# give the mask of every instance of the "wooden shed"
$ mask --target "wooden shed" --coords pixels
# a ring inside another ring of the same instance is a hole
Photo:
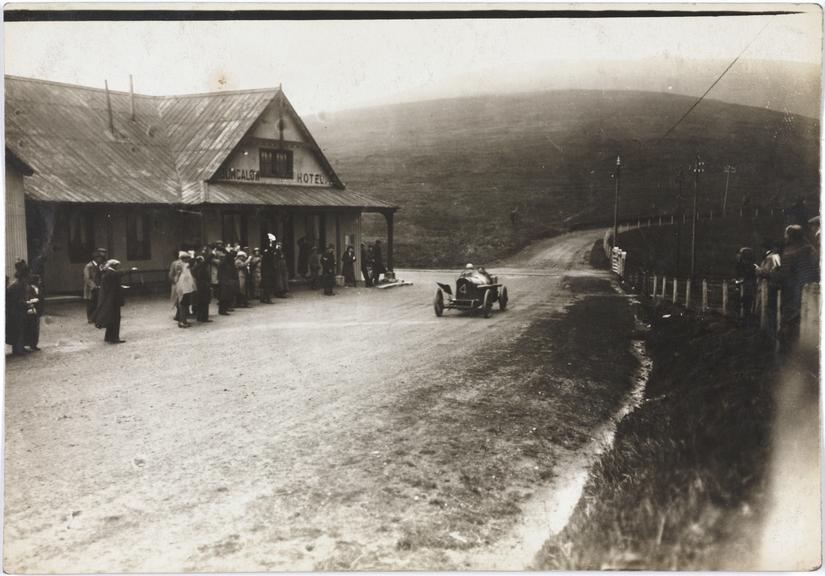
[[[218,240],[254,247],[262,246],[268,232],[284,243],[291,275],[299,277],[299,245],[335,245],[338,264],[347,245],[354,245],[360,259],[361,213],[380,212],[387,220],[387,267],[392,269],[393,217],[397,207],[346,188],[280,88],[223,92],[178,96],[148,96],[18,77],[6,76],[6,142],[11,152],[26,158],[34,173],[25,180],[29,251],[33,267],[39,267],[50,293],[73,293],[81,290],[82,268],[96,247],[106,248],[110,256],[143,270],[165,271],[179,249],[190,249]]]

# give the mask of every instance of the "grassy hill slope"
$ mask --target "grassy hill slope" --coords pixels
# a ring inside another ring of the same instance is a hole
[[[532,239],[554,233],[575,221],[612,220],[615,153],[623,154],[621,215],[668,212],[678,205],[676,170],[689,166],[698,151],[707,164],[700,185],[700,209],[719,208],[724,185],[724,164],[736,165],[729,192],[729,206],[739,206],[746,195],[755,204],[786,200],[800,194],[818,199],[819,122],[806,117],[712,101],[703,101],[664,142],[659,139],[694,102],[693,98],[654,93],[583,91],[571,90],[431,101],[354,110],[312,119],[307,123],[347,186],[398,204],[396,244],[397,265],[439,266],[459,264],[468,260],[484,263],[513,251]],[[383,234],[383,220],[365,220],[365,234]],[[510,211],[518,205],[522,220],[517,227],[510,224]],[[691,175],[685,175],[685,206],[692,189]]]

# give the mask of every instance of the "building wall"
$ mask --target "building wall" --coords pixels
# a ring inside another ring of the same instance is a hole
[[[142,273],[151,273],[151,279],[156,279],[161,275],[151,272],[167,269],[179,246],[177,215],[172,208],[103,206],[79,208],[93,213],[94,248],[107,248],[109,258],[120,260],[123,268],[138,267]],[[50,293],[76,293],[82,291],[82,270],[92,255],[80,262],[72,262],[69,255],[69,220],[71,213],[78,207],[66,206],[53,207],[40,205],[41,217],[53,221],[53,232],[50,240],[46,240],[43,267],[45,285]],[[127,255],[127,211],[133,209],[150,213],[150,258],[143,260],[128,260]]]
[[[186,218],[192,218],[190,229],[200,225],[200,215],[182,214],[173,208],[159,207],[136,207],[102,206],[81,208],[93,212],[94,230],[94,247],[107,248],[110,257],[120,260],[124,268],[136,266],[147,282],[164,281],[165,272],[183,244],[192,245],[191,236],[180,223]],[[346,248],[345,241],[353,242],[358,260],[356,274],[360,282],[360,213],[356,210],[346,210],[274,209],[229,206],[225,207],[207,207],[203,211],[204,244],[222,239],[222,212],[232,211],[245,214],[247,221],[247,242],[250,249],[260,247],[260,231],[262,227],[273,231],[281,242],[288,240],[287,227],[291,220],[293,229],[290,246],[292,253],[293,273],[297,267],[299,238],[306,237],[309,249],[315,240],[313,231],[314,223],[325,221],[327,243],[336,245],[336,272],[341,274],[341,259]],[[78,293],[82,291],[82,270],[88,259],[78,262],[71,262],[68,247],[70,213],[77,207],[67,206],[37,205],[42,218],[50,220],[52,233],[50,238],[45,239],[44,279],[48,292],[53,294]],[[127,260],[126,214],[131,208],[150,213],[151,258],[144,260]]]
[[[24,193],[23,175],[7,162],[5,166],[5,191],[6,195],[5,202],[5,222],[6,230],[5,234],[6,246],[5,256],[6,260],[6,275],[9,279],[13,278],[15,261],[19,259],[28,260],[26,229],[26,217]]]

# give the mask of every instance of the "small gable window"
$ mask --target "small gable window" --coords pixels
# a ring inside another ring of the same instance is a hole
[[[277,178],[282,179],[293,179],[293,152],[289,150],[260,149],[260,173],[261,177]]]

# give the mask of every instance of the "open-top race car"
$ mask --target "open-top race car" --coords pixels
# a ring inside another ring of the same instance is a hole
[[[490,317],[494,303],[498,302],[500,310],[505,310],[508,302],[508,295],[507,288],[502,284],[498,283],[498,277],[490,275],[483,267],[476,268],[471,264],[467,264],[465,270],[461,273],[456,281],[455,296],[450,285],[438,282],[433,302],[435,314],[440,317],[445,309],[481,310],[486,318]]]

